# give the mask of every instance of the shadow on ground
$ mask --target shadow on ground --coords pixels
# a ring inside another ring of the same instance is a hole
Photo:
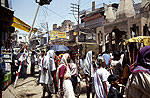
[[[16,86],[16,88],[24,85],[30,82],[35,81],[35,79],[32,80],[28,81],[27,81],[21,84]]]
[[[28,94],[23,93],[18,96],[21,98],[33,98],[31,97],[38,94],[33,93],[29,94]]]

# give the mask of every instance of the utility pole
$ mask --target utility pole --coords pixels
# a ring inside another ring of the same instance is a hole
[[[75,4],[71,3],[72,7],[71,5],[72,11],[71,9],[72,13],[69,13],[74,15],[74,17],[76,20],[78,24],[79,26],[79,21],[80,13],[79,15],[80,10],[79,12],[79,6],[80,8],[79,4]],[[78,15],[78,19],[76,19],[76,16],[77,15]]]
[[[78,43],[79,33],[80,27],[79,29],[79,25],[80,11],[80,0],[78,0],[78,4],[75,4],[71,3],[72,7],[71,5],[72,11],[71,9],[72,13],[69,14],[73,14],[73,15],[76,20],[78,24],[77,27],[78,25],[78,32],[76,40],[76,43]],[[79,18],[76,18],[76,14],[78,17]]]
[[[71,5],[72,10],[70,11],[72,11],[71,15],[72,13],[78,24],[77,27],[78,34],[77,32],[76,40],[76,43],[78,48],[77,52],[78,56],[77,61],[78,68],[79,68],[80,62],[80,55],[79,57],[80,51],[80,45],[78,44],[79,40],[79,33],[80,29],[79,25],[80,11],[80,0],[78,0],[78,4],[75,4],[71,3],[72,7]],[[78,19],[77,19],[75,15],[79,16],[78,17]],[[76,13],[77,13],[77,14],[76,15]]]
[[[48,22],[46,22],[47,31],[48,37],[48,48],[49,46],[49,38],[50,40],[49,35],[49,31],[48,26]]]

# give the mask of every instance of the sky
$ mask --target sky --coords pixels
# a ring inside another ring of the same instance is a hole
[[[71,3],[78,4],[79,1],[80,3],[80,11],[85,10],[91,10],[92,6],[92,1],[95,1],[95,6],[97,7],[101,7],[103,3],[109,4],[110,3],[119,3],[119,0],[52,0],[52,2],[48,5],[40,6],[37,16],[35,21],[34,28],[42,28],[44,32],[46,26],[44,25],[47,21],[49,29],[50,30],[52,30],[53,24],[58,24],[58,26],[61,26],[61,23],[65,20],[70,20],[76,24],[77,24],[76,20],[72,14],[68,14],[73,12],[70,11],[72,10],[71,7],[72,6]],[[38,6],[38,5],[35,1],[37,0],[12,0],[12,8],[14,11],[14,16],[18,17],[20,19],[31,26],[33,22],[34,17]],[[20,33],[27,33],[21,30],[17,29],[15,30],[19,30]],[[136,2],[140,2],[142,0],[133,0]]]

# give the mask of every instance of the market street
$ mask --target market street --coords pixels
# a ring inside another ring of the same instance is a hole
[[[146,98],[150,98],[150,0],[1,0],[0,35],[0,98],[80,98]]]
[[[8,87],[4,92],[3,90],[2,98],[8,98],[9,95],[9,98],[41,98],[42,96],[42,90],[43,90],[41,85],[39,84],[38,86],[37,83],[38,74],[37,73],[35,77],[28,77],[24,80],[22,79],[18,79],[18,81],[15,89],[14,87],[14,83],[8,86]],[[85,84],[86,86],[85,82],[81,82],[82,94],[81,93],[80,98],[86,98],[86,91]],[[55,97],[54,93],[52,98],[58,98],[56,97]],[[27,73],[31,72],[29,70],[28,69]],[[36,71],[38,71],[38,69],[36,66]],[[27,67],[30,68],[30,67],[31,66]]]
[[[42,87],[41,85],[37,85],[36,78],[30,77],[28,77],[28,78],[24,80],[20,79],[19,79],[16,87],[15,89],[13,84],[11,84],[4,92],[3,90],[3,94],[2,98],[8,98],[9,95],[9,98],[41,98],[42,94]],[[80,98],[86,98],[86,94],[84,93],[80,95]],[[86,89],[85,88],[85,82],[82,82],[82,89],[84,86],[84,90],[83,93]],[[54,94],[52,98],[56,98],[57,98]]]

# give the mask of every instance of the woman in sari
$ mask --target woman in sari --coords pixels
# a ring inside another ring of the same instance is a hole
[[[70,63],[70,57],[68,53],[65,53],[62,58],[59,66],[57,70],[57,76],[59,81],[59,85],[57,86],[59,86],[60,98],[75,98],[74,92],[73,91],[73,87],[70,79],[71,77],[71,75],[68,63]]]
[[[132,68],[130,66],[130,70],[132,73],[129,78],[128,81],[125,91],[126,91],[125,94],[127,98],[150,98],[150,46],[146,46],[144,47],[139,51],[137,55],[136,62]]]

